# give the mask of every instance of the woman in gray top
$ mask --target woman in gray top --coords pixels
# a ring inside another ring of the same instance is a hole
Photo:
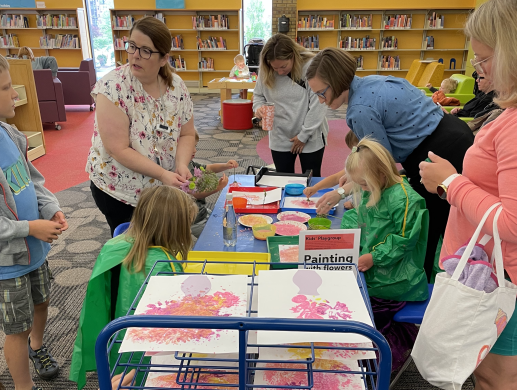
[[[295,157],[299,154],[302,171],[313,169],[313,176],[321,177],[321,166],[328,133],[328,126],[326,118],[326,106],[319,104],[317,95],[313,93],[307,83],[305,74],[313,56],[311,52],[299,45],[290,38],[282,34],[277,34],[268,41],[261,52],[260,71],[254,91],[253,108],[257,117],[262,117],[262,106],[266,103],[274,103],[275,107],[273,128],[269,135],[269,146],[271,150],[274,163],[278,172],[294,173]]]
[[[29,47],[24,46],[20,48],[18,55],[19,58],[26,59],[31,59],[32,70],[43,69],[50,69],[52,73],[53,78],[57,78],[58,66],[57,62],[55,57],[49,56],[35,57],[32,51]]]

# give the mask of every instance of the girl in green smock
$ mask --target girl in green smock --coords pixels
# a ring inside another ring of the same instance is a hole
[[[401,177],[396,168],[395,162],[391,155],[380,143],[368,138],[363,138],[353,150],[347,159],[345,168],[348,177],[354,184],[354,203],[357,207],[344,213],[341,227],[345,229],[361,228],[360,251],[358,270],[364,272],[377,329],[383,333],[390,345],[393,357],[393,370],[397,371],[404,362],[408,349],[412,348],[418,329],[413,325],[392,322],[393,315],[405,306],[405,301],[419,301],[426,300],[428,296],[427,280],[424,268],[429,218],[424,199],[413,190],[405,178]]]
[[[96,339],[101,331],[108,323],[116,318],[127,315],[129,309],[143,283],[158,260],[174,260],[179,253],[184,260],[192,244],[190,229],[191,224],[197,214],[197,206],[189,196],[178,189],[167,186],[158,186],[143,191],[134,212],[127,232],[108,241],[102,249],[95,263],[82,307],[78,331],[73,351],[70,373],[70,380],[76,382],[80,390],[86,385],[86,372],[97,370],[94,351]],[[111,285],[111,270],[115,267],[120,267],[120,277],[116,302],[112,302]],[[160,272],[174,272],[182,272],[181,264],[164,262],[156,264],[152,274]],[[113,347],[110,361],[112,366],[117,357],[119,343]],[[138,361],[142,355],[137,353],[133,360]]]

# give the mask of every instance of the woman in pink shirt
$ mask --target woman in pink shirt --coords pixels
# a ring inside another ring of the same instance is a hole
[[[517,284],[517,49],[517,0],[489,0],[478,8],[467,21],[466,32],[471,38],[471,43],[475,56],[471,63],[478,73],[483,73],[492,82],[497,93],[496,103],[505,110],[496,120],[481,128],[475,139],[473,146],[466,153],[463,164],[463,176],[459,175],[448,161],[430,152],[429,157],[433,163],[422,162],[420,166],[422,181],[428,191],[437,193],[452,205],[440,257],[451,255],[469,240],[487,209],[496,202],[501,202],[504,207],[497,224],[502,241],[504,266],[508,277]],[[487,356],[474,372],[477,381],[475,390],[517,390],[517,311],[512,317]],[[492,223],[495,212],[491,214],[482,232],[492,235]],[[486,249],[490,254],[493,246],[490,242]]]

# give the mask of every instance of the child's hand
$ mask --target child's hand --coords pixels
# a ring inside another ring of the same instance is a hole
[[[53,241],[58,239],[58,237],[62,232],[63,225],[61,223],[47,220],[38,219],[38,220],[29,221],[29,235],[48,243],[52,243]]]
[[[344,202],[344,208],[348,209],[349,210],[354,208],[354,206],[352,202],[350,201],[346,201],[348,202]]]
[[[427,83],[426,86],[427,88],[431,88],[432,86],[432,84],[431,83]]]
[[[238,163],[234,160],[229,160],[226,164],[227,168],[225,169],[237,168],[239,167]]]
[[[457,114],[460,110],[460,108],[458,107],[455,108],[450,111],[450,114],[454,114],[453,115]]]
[[[218,186],[217,186],[216,190],[219,191],[223,189],[228,183],[228,178],[224,173],[223,175],[219,180]]]
[[[312,187],[307,187],[303,190],[303,194],[308,198],[309,198],[317,192],[317,190]]]
[[[135,375],[135,369],[132,369],[130,372],[126,373],[122,382],[121,384],[121,380],[122,374],[119,374],[113,377],[111,381],[112,385],[112,389],[115,390],[119,388],[121,386],[128,386],[131,382],[133,379]]]
[[[359,257],[358,264],[358,270],[362,272],[364,272],[371,268],[373,265],[373,258],[371,254],[372,253],[368,253]]]
[[[68,224],[65,216],[63,212],[59,211],[51,218],[51,221],[59,223],[62,225],[61,231],[66,231],[68,228]]]

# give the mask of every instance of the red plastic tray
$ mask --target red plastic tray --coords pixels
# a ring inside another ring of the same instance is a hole
[[[252,205],[248,204],[245,208],[235,208],[235,213],[250,213],[273,214],[277,214],[280,208],[280,200],[272,203],[267,203],[264,205]],[[257,192],[263,192],[264,190],[268,191],[277,189],[277,187],[230,187],[229,190],[230,193],[234,191]]]

